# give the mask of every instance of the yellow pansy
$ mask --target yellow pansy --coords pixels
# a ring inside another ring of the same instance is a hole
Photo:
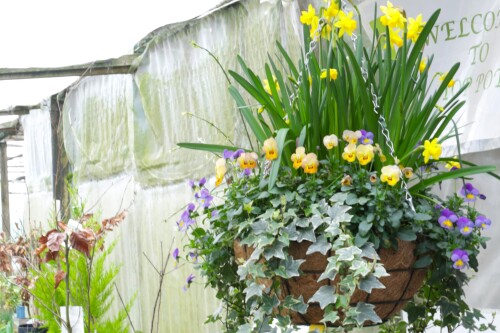
[[[302,11],[302,14],[300,18],[300,22],[303,24],[311,25],[313,18],[316,17],[316,12],[314,7],[310,4],[309,3],[308,10],[309,11]]]
[[[414,19],[409,17],[409,21],[407,27],[407,38],[413,40],[411,41],[416,42],[425,25],[427,23],[422,21],[422,14],[420,14]]]
[[[406,178],[408,179],[412,177],[413,175],[413,169],[410,167],[406,167],[402,168],[402,173],[405,177]]]
[[[303,159],[302,164],[302,169],[303,167],[305,173],[310,174],[315,174],[317,171],[319,163],[317,159],[317,158],[316,154],[312,153],[308,153]]]
[[[329,81],[336,80],[338,76],[338,72],[336,69],[330,68],[329,70],[328,68],[328,72],[329,80],[331,80]],[[322,79],[326,79],[327,75],[327,70],[322,70],[321,75],[320,73],[320,78]]]
[[[432,141],[426,140],[425,139],[424,146],[424,150],[422,154],[424,157],[424,162],[427,163],[432,156],[432,159],[438,160],[442,152],[442,150],[441,146],[438,142],[438,138],[434,138]]]
[[[387,26],[391,28],[399,28],[403,29],[406,21],[402,13],[398,8],[394,7],[392,3],[388,1],[386,6],[381,6],[381,10],[384,14],[385,15],[380,18],[380,22],[385,26]]]
[[[356,145],[352,143],[351,143],[344,148],[344,152],[342,154],[342,158],[347,161],[351,163],[355,161],[356,159]]]
[[[292,153],[291,160],[292,160],[294,169],[297,169],[302,166],[302,163],[305,156],[306,156],[304,147],[298,147],[297,146],[296,151],[293,155]]]
[[[356,149],[356,156],[358,160],[358,161],[361,165],[365,165],[369,163],[373,160],[374,154],[374,150],[372,145],[368,144],[369,145],[359,145]]]
[[[336,135],[332,134],[330,135],[328,135],[323,138],[323,143],[328,150],[338,146],[338,139]]]
[[[346,186],[351,186],[352,184],[352,177],[349,175],[345,175],[341,181],[341,185]]]
[[[242,153],[238,159],[237,160],[237,161],[242,169],[252,169],[256,167],[257,163],[258,155],[254,152],[250,153]]]
[[[445,166],[448,170],[452,171],[453,170],[460,169],[461,167],[461,166],[460,162],[456,161],[448,161]],[[456,159],[457,157],[455,156],[454,158]]]
[[[219,158],[216,162],[215,169],[216,181],[215,185],[218,186],[221,184],[224,177],[227,171],[226,164],[226,160],[223,158]]]
[[[350,37],[354,31],[355,30],[357,25],[356,20],[352,19],[353,15],[353,12],[350,12],[347,14],[340,10],[338,13],[338,21],[333,25],[338,28],[339,28],[339,37],[342,37],[344,33],[347,33]]]
[[[380,178],[382,182],[386,182],[391,186],[393,186],[399,181],[401,172],[398,166],[394,165],[390,165],[392,166],[386,166],[381,169],[381,176]]]
[[[267,160],[274,160],[278,158],[278,146],[276,141],[274,138],[270,138],[266,140],[265,140],[263,145],[263,149],[266,155],[267,156],[265,156]]]
[[[348,130],[344,130],[342,136],[345,141],[352,144],[356,144],[361,136],[363,134],[359,131],[356,131],[356,132]]]

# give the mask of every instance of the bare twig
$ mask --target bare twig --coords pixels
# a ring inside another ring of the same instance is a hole
[[[116,290],[123,307],[125,311],[130,324],[134,333],[136,332],[135,328],[131,319],[129,313],[120,293],[118,288],[116,284],[116,282],[112,283],[114,284]]]

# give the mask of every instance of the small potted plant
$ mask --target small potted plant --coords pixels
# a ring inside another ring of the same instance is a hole
[[[423,23],[421,15],[411,19],[389,2],[381,8],[382,14],[378,21],[383,29],[374,29],[370,48],[363,47],[360,24],[353,19],[355,7],[350,11],[333,1],[323,8],[308,7],[299,18],[304,25],[304,50],[297,65],[278,42],[279,60],[269,58],[263,80],[239,58],[242,72],[228,71],[235,83],[229,89],[251,133],[248,147],[230,147],[213,144],[179,143],[181,147],[214,152],[218,157],[215,163],[215,191],[208,190],[205,180],[191,183],[195,200],[187,206],[177,223],[180,230],[188,235],[187,253],[197,256],[197,265],[208,286],[214,287],[226,310],[209,318],[213,323],[222,319],[224,332],[270,332],[272,324],[289,333],[291,325],[323,324],[347,330],[364,325],[381,324],[407,305],[412,331],[422,332],[429,322],[449,328],[480,315],[464,303],[462,288],[468,279],[463,269],[478,269],[477,256],[486,241],[483,232],[492,222],[476,210],[473,203],[484,198],[483,189],[475,189],[466,176],[493,171],[494,167],[472,165],[459,157],[443,158],[441,145],[445,140],[460,143],[453,119],[465,102],[460,100],[464,87],[444,103],[442,95],[451,85],[459,64],[451,67],[447,74],[432,72],[432,58],[423,59],[423,48],[440,11]],[[446,180],[455,181],[458,193],[444,199],[432,186]],[[431,89],[432,77],[439,77],[437,87]],[[412,301],[416,292],[425,302]],[[457,304],[456,311],[447,311],[447,307]],[[442,316],[434,321],[434,315],[439,309]],[[252,100],[247,103],[239,88]],[[194,280],[191,274],[186,285]]]

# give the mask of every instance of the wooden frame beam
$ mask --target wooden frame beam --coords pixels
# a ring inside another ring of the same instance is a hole
[[[56,77],[79,76],[107,75],[114,74],[126,74],[131,72],[133,63],[138,56],[133,54],[131,55],[125,55],[119,58],[116,58],[104,60],[98,60],[93,62],[82,64],[62,67],[44,68],[0,68],[0,80],[14,80],[23,79],[46,78]]]

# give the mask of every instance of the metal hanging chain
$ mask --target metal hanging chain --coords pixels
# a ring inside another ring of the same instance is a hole
[[[387,122],[383,114],[379,111],[380,107],[378,103],[378,96],[375,92],[374,88],[373,83],[370,83],[370,94],[371,94],[374,111],[378,116],[378,122],[382,130],[382,135],[383,135],[390,154],[396,164],[398,164],[399,160],[396,155],[393,143],[391,139],[389,130],[387,126]],[[405,192],[405,198],[409,205],[412,211],[415,212],[412,195],[410,194],[407,183],[404,179],[404,176],[400,170],[400,177],[403,188]],[[363,55],[361,55],[361,69],[362,75],[366,85],[368,82],[368,73],[365,67],[365,59]],[[354,54],[357,50],[357,36],[353,31],[351,38],[353,44]],[[342,6],[347,7],[346,1],[342,0]]]

